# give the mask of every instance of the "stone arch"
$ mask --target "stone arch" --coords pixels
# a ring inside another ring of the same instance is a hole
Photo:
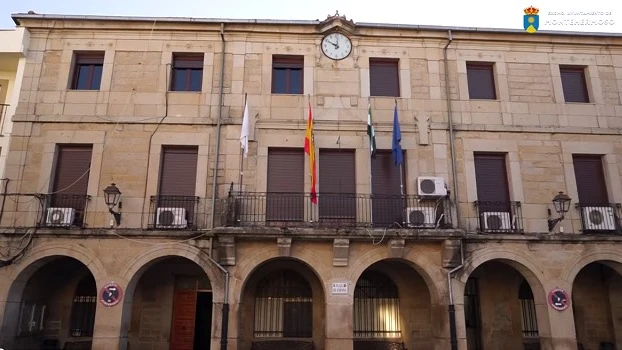
[[[573,261],[568,263],[562,272],[561,276],[562,280],[566,281],[571,285],[573,285],[575,279],[579,272],[588,265],[595,262],[603,263],[622,275],[622,253],[616,250],[610,249],[603,249],[599,248],[599,250],[579,255]]]
[[[121,270],[120,277],[127,281],[126,295],[131,295],[135,287],[143,272],[147,269],[154,263],[164,258],[171,257],[178,257],[185,258],[195,263],[203,269],[212,285],[214,298],[214,301],[222,301],[224,298],[224,279],[223,274],[210,259],[208,255],[200,249],[186,244],[180,243],[164,244],[154,246],[141,254],[131,261]]]
[[[319,271],[313,266],[321,266],[325,264],[325,259],[321,259],[319,256],[308,249],[292,256],[281,256],[273,247],[254,250],[253,258],[240,262],[236,268],[236,274],[241,280],[232,280],[230,288],[232,292],[232,299],[239,303],[250,277],[262,266],[269,262],[280,258],[285,259],[293,260],[303,264],[308,268],[319,281],[324,292],[326,289],[326,276],[321,275]]]
[[[390,256],[388,248],[384,245],[370,250],[353,261],[349,264],[351,267],[347,278],[355,284],[364,271],[372,265],[383,260],[394,260],[402,262],[414,269],[424,280],[428,288],[432,304],[438,304],[442,293],[441,292],[444,288],[438,285],[446,281],[446,277],[439,268],[438,264],[434,264],[419,250],[415,248],[410,248],[406,254],[400,258],[395,258]]]
[[[6,284],[6,301],[0,304],[0,312],[2,313],[1,324],[2,329],[1,338],[10,339],[14,336],[17,331],[17,323],[13,326],[6,321],[12,317],[19,316],[19,310],[23,294],[28,283],[35,274],[41,268],[49,263],[58,259],[70,258],[85,266],[97,283],[101,283],[107,275],[106,270],[100,260],[96,258],[96,254],[92,251],[85,247],[77,244],[44,243],[34,248],[28,252],[26,258],[15,264],[9,267],[9,274],[12,278],[11,282]]]

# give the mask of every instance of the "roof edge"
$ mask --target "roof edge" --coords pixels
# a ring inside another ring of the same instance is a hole
[[[20,25],[20,19],[46,20],[93,21],[114,21],[163,22],[206,23],[255,24],[290,25],[315,26],[320,24],[324,21],[316,20],[289,20],[267,19],[241,19],[217,18],[173,17],[154,17],[132,16],[75,15],[49,14],[23,13],[15,13],[10,16],[17,25]],[[488,33],[511,34],[524,34],[525,30],[505,28],[468,27],[403,24],[359,22],[354,24],[358,27],[367,28],[394,29],[399,29],[429,31],[441,31],[468,32]],[[608,32],[587,32],[565,31],[550,31],[542,30],[537,33],[550,35],[569,36],[600,37],[622,37],[622,33]]]

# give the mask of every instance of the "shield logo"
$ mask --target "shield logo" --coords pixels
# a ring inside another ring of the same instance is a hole
[[[539,15],[524,15],[524,28],[526,32],[530,33],[534,33],[538,30],[539,26]]]

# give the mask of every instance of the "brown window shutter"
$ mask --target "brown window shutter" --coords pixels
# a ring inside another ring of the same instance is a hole
[[[319,156],[318,182],[319,188],[319,212],[320,220],[327,220],[340,222],[344,221],[351,222],[356,220],[356,197],[355,154],[354,150],[324,149],[320,149]]]
[[[597,155],[573,155],[573,161],[575,177],[580,204],[591,205],[608,205],[609,200],[606,185],[602,157]]]
[[[391,150],[377,150],[375,157],[371,159],[372,179],[372,221],[375,226],[383,227],[387,227],[395,222],[402,223],[406,205],[405,201],[401,196],[401,180],[405,178],[405,167],[400,167],[395,165],[393,159]],[[403,173],[402,179],[400,177],[400,168]]]
[[[577,66],[560,66],[560,73],[562,84],[565,102],[570,102],[589,103],[589,97],[585,75],[585,67]]]
[[[493,64],[491,63],[483,63],[479,62],[475,63],[467,63],[467,78],[469,94],[469,99],[489,99],[496,100],[496,94]]]
[[[273,148],[269,148],[268,153],[267,188],[266,219],[269,221],[302,221],[304,210],[304,165],[305,157],[303,149]]]
[[[162,155],[160,175],[160,180],[159,195],[164,196],[195,196],[196,188],[196,179],[198,156],[198,147],[194,146],[164,146],[162,150]]]
[[[92,145],[60,145],[58,149],[55,176],[53,186],[53,193],[72,195],[82,195],[86,196],[87,193],[92,153]]]
[[[491,153],[475,153],[474,158],[478,201],[483,202],[487,202],[510,203],[508,180],[507,171],[506,167],[505,154]]]
[[[396,59],[390,59],[370,58],[369,63],[370,71],[370,96],[376,96],[399,97],[400,95],[399,82],[399,61]]]

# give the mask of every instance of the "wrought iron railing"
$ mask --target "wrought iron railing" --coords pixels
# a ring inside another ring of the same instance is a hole
[[[622,205],[619,203],[589,204],[578,203],[576,206],[579,211],[582,225],[582,232],[587,233],[622,233]]]
[[[478,226],[478,232],[489,233],[520,233],[524,232],[521,202],[513,201],[507,202],[475,201],[474,203],[476,211]]]
[[[453,227],[450,202],[447,198],[428,200],[421,200],[415,195],[378,195],[339,193],[320,193],[317,197],[317,204],[312,203],[310,194],[303,193],[230,192],[220,212],[220,217],[216,219],[220,226],[227,226],[328,227],[363,227],[429,229],[444,229]]]
[[[40,226],[45,227],[64,228],[77,227],[81,228],[86,226],[86,215],[90,196],[86,195],[70,194],[62,194],[47,194],[43,195],[45,205],[45,209]]]
[[[193,196],[152,196],[151,200],[149,216],[150,217],[149,228],[161,230],[180,230],[197,229],[199,224],[197,219],[199,210],[199,197]]]

